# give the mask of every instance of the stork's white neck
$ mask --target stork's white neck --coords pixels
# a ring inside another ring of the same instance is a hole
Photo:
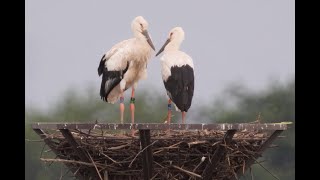
[[[134,31],[133,33],[135,38],[138,40],[145,40],[146,39],[144,35],[140,32],[138,31]]]
[[[165,51],[179,50],[180,48],[181,42],[182,44],[182,40],[176,39],[171,40],[167,45],[166,44]]]

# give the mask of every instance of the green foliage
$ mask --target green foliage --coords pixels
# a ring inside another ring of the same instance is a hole
[[[220,98],[214,101],[211,106],[207,104],[203,107],[191,107],[200,113],[194,118],[199,119],[204,119],[210,123],[220,122],[218,123],[250,122],[255,121],[260,113],[263,122],[273,122],[291,121],[290,129],[281,134],[286,138],[277,139],[274,143],[280,147],[266,150],[263,157],[258,161],[265,160],[262,164],[270,171],[282,180],[289,180],[295,179],[295,123],[295,81],[293,80],[286,84],[282,84],[274,82],[264,91],[253,92],[238,84],[231,86],[224,91]],[[30,124],[33,122],[95,122],[96,119],[100,122],[119,122],[119,103],[109,104],[102,101],[94,88],[89,88],[84,94],[71,89],[66,92],[53,107],[46,112],[31,108],[26,109],[25,138],[32,140],[39,140],[38,135],[31,129]],[[39,142],[35,142],[25,141],[25,179],[32,180],[44,180],[59,179],[61,175],[66,173],[66,168],[60,164],[54,163],[50,166],[40,161],[40,157],[44,144]],[[167,112],[167,98],[152,90],[146,91],[140,89],[137,93],[136,98],[135,121],[140,123],[147,122],[163,122]],[[262,179],[274,179],[271,175],[258,165],[253,165],[253,175],[255,180]],[[125,122],[130,122],[130,117],[129,98],[125,96]],[[171,122],[179,122],[181,113],[173,112],[174,117]],[[242,179],[251,179],[249,173]],[[67,180],[72,178],[65,176],[63,179]],[[45,150],[49,149],[46,146]]]
[[[59,179],[61,174],[65,174],[67,169],[63,168],[63,172],[61,172],[61,164],[54,163],[48,167],[48,165],[40,161],[40,158],[44,143],[40,142],[31,142],[27,140],[40,140],[39,136],[31,129],[31,123],[36,122],[95,122],[96,119],[100,122],[120,122],[119,115],[119,103],[110,104],[103,102],[97,94],[92,88],[88,88],[87,92],[83,94],[71,89],[67,90],[66,92],[62,97],[48,112],[44,112],[31,108],[27,109],[25,113],[26,118],[25,127],[25,136],[26,140],[25,145],[25,179],[34,180]],[[166,114],[166,99],[150,91],[146,92],[140,90],[136,96],[135,113],[135,121],[140,123],[145,122],[162,122]],[[131,122],[130,117],[129,98],[125,98],[125,122]],[[68,176],[63,176],[65,180],[70,179]],[[54,158],[54,154],[50,154]],[[47,150],[48,146],[44,149]]]
[[[212,121],[210,122],[227,123],[254,122],[260,113],[262,122],[271,123],[287,121],[293,122],[293,124],[289,125],[289,129],[281,134],[281,136],[285,136],[285,138],[275,140],[274,144],[277,144],[279,147],[275,149],[269,149],[265,151],[264,156],[258,160],[267,160],[262,164],[274,174],[275,174],[282,180],[291,180],[295,178],[295,101],[295,81],[293,80],[286,84],[281,84],[274,81],[265,91],[257,92],[252,92],[238,85],[230,87],[225,91],[225,96],[213,103],[213,106],[207,109],[203,110],[202,115],[206,118]],[[255,165],[254,175],[254,179],[274,179],[271,175],[264,170],[259,165]],[[232,101],[231,105],[226,103],[228,100]]]

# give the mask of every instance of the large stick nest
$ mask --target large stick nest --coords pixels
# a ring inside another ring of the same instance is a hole
[[[226,131],[209,131],[205,130],[199,131],[169,131],[151,130],[151,145],[153,157],[153,175],[152,179],[196,179],[200,177],[219,145],[225,149],[226,156],[220,160],[217,166],[213,171],[213,179],[217,180],[230,179],[236,176],[237,170],[242,169],[246,166],[245,161],[256,154],[259,147],[268,137],[267,132],[255,132],[237,131],[230,144],[226,145],[222,140]],[[57,159],[51,159],[40,158],[45,161],[57,161],[65,163],[70,168],[76,169],[76,173],[80,173],[82,177],[90,177],[89,167],[99,171],[102,178],[107,171],[109,179],[143,179],[142,161],[141,158],[143,149],[140,143],[138,130],[133,138],[131,132],[117,131],[107,131],[96,130],[88,131],[70,130],[72,134],[79,146],[93,162],[83,162],[68,142],[59,131],[55,131],[47,132],[47,138],[52,141],[51,149],[55,152],[58,157]]]

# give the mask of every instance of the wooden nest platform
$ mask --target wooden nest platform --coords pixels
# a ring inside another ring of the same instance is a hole
[[[43,161],[64,163],[74,175],[77,179],[95,179],[108,180],[129,179],[133,180],[144,179],[162,180],[163,179],[212,179],[216,180],[237,179],[254,163],[279,135],[282,131],[287,129],[287,125],[279,123],[251,124],[160,124],[153,123],[145,124],[77,123],[36,123],[32,125],[33,130],[37,133],[57,156],[55,159],[41,158]]]

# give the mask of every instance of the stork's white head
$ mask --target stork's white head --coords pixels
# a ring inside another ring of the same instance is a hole
[[[175,27],[169,32],[167,41],[166,41],[162,47],[156,55],[157,57],[163,50],[167,49],[174,50],[178,50],[183,40],[184,40],[185,34],[182,28],[180,27]]]
[[[148,23],[142,16],[138,16],[132,21],[131,28],[133,33],[136,38],[139,39],[146,40],[153,50],[155,50],[155,48],[153,44],[149,34],[148,31]]]

